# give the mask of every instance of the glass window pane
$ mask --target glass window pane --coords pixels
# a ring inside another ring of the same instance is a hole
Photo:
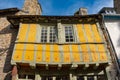
[[[41,30],[41,42],[45,43],[44,42],[56,42],[57,39],[57,33],[56,32],[57,31],[56,29],[55,26],[50,27],[48,26],[48,27],[42,27],[42,30]],[[48,28],[49,27],[49,28]],[[48,36],[49,35],[49,36]],[[49,41],[48,41],[49,40]]]
[[[47,28],[46,27],[42,27],[41,36],[41,42],[47,42]]]
[[[82,77],[77,77],[77,80],[84,80],[84,79],[83,75]]]
[[[28,75],[28,79],[33,80],[35,80],[35,75]]]
[[[90,76],[90,78],[89,76],[87,80],[94,80],[94,76]]]
[[[99,75],[98,77],[97,75],[97,80],[106,80],[105,76],[103,75]]]
[[[65,26],[65,36],[66,42],[74,42],[74,40],[73,33],[74,35],[73,31],[73,27],[71,26]]]
[[[57,36],[56,38],[57,34],[56,36],[56,31],[55,27],[50,27],[50,36],[49,34],[50,41],[48,42],[56,42]]]
[[[66,39],[66,42],[69,42],[69,39]]]
[[[20,79],[26,79],[26,75],[22,74],[19,74],[18,77]]]

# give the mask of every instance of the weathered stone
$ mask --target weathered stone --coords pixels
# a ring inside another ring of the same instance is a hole
[[[11,77],[12,66],[10,62],[11,60],[13,50],[15,41],[17,36],[18,30],[19,29],[10,29],[11,24],[7,21],[6,17],[4,16],[5,17],[0,17],[0,80],[12,80],[10,79]],[[41,13],[41,7],[39,3],[38,4],[38,0],[25,0],[25,1],[24,5],[23,10],[22,10],[15,14],[16,15],[40,15]],[[8,14],[9,16],[9,13]]]
[[[10,29],[10,24],[7,20],[6,17],[1,17],[0,20],[0,77],[1,79],[0,80],[5,80],[3,79],[8,77],[4,77],[8,74],[7,73],[11,71],[12,67],[10,63],[13,49],[15,40],[16,40],[16,38],[18,30],[16,29]]]
[[[118,15],[119,13],[120,15],[120,0],[114,0],[114,7]]]
[[[41,15],[42,14],[42,10],[41,6],[38,1],[39,0],[25,0],[24,5],[22,11],[18,12],[17,15],[22,15],[20,14],[25,15]]]

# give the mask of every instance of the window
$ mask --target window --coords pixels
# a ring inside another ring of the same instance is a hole
[[[96,79],[101,80],[106,80],[106,79],[104,75],[100,75],[96,77],[98,78]]]
[[[52,77],[42,77],[42,79],[40,80],[53,80]]]
[[[84,80],[84,77],[80,76],[82,77],[77,77],[77,80]]]
[[[56,31],[55,27],[50,27],[50,33],[49,40],[50,38],[49,42],[56,42],[57,40]]]
[[[89,78],[86,80],[94,80],[94,76],[90,76],[86,78]]]
[[[41,42],[44,43],[49,42],[54,43],[52,42],[57,42],[57,30],[55,26],[43,26],[41,29]]]
[[[74,36],[73,27],[71,26],[65,26],[65,41],[68,42],[74,42]]]
[[[41,34],[41,42],[47,42],[47,27],[42,27]]]
[[[62,24],[64,25],[59,27],[61,28],[57,28],[57,26],[47,25],[41,25],[40,30],[40,34],[41,34],[39,38],[39,41],[42,43],[54,43],[58,41],[61,41],[61,43],[64,42],[68,43],[75,42],[75,38],[74,33],[73,25],[66,24]],[[58,40],[59,37],[60,40]]]
[[[60,77],[56,77],[56,80],[70,80],[69,76],[58,76]]]
[[[18,79],[22,79],[31,80],[35,80],[35,75],[31,75],[19,74],[18,77]]]

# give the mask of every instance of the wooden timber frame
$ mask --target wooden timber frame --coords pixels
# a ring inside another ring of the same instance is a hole
[[[8,8],[6,9],[0,9],[0,17],[8,16],[9,15],[13,15],[18,12],[21,11],[17,8]]]
[[[12,24],[14,28],[18,28],[20,22],[21,23],[55,23],[59,22],[67,24],[68,23],[69,24],[82,23],[85,22],[83,23],[88,23],[89,22],[90,23],[99,22],[99,18],[100,19],[103,17],[100,15],[93,15],[79,16],[48,16],[34,15],[17,15],[13,16],[7,16],[8,21]]]
[[[108,62],[91,63],[93,62],[89,63],[85,64],[86,63],[66,64],[58,64],[60,63],[56,64],[47,64],[41,63],[41,66],[40,64],[24,63],[22,61],[22,65],[21,62],[11,64],[14,65],[16,65],[18,68],[18,70],[22,69],[22,67],[26,67],[27,66],[26,70],[27,69],[30,69],[27,71],[31,70],[35,76],[39,77],[40,78],[35,80],[41,80],[40,75],[48,75],[52,74],[50,73],[55,74],[50,76],[61,75],[63,74],[64,75],[66,74],[70,76],[71,77],[71,75],[75,77],[73,77],[69,79],[72,80],[77,80],[76,76],[82,76],[80,75],[84,76],[84,80],[87,80],[86,76],[91,75],[95,75],[94,80],[98,80],[96,78],[97,75],[105,75],[106,73],[105,69],[111,62],[112,61],[107,61]],[[73,24],[82,23],[100,23],[104,24],[102,22],[103,18],[102,20],[102,15],[92,15],[76,16],[48,16],[32,15],[16,15],[14,16],[8,16],[7,18],[9,22],[13,25],[13,28],[19,28],[19,24],[22,23],[58,23],[58,22],[70,24],[75,23]],[[18,71],[18,75],[20,73],[24,73],[28,71],[23,72],[21,72],[25,70],[24,69],[20,71]],[[75,43],[78,44],[85,44],[83,43]],[[54,80],[56,80],[54,76],[53,79]],[[51,71],[53,70],[50,69],[57,69],[55,70]],[[32,43],[35,44],[39,44],[37,43]],[[37,70],[41,70],[40,72]],[[107,46],[109,44],[108,42]],[[107,79],[108,78],[104,79],[107,80]],[[100,28],[102,28],[101,26]],[[106,39],[108,39],[107,37]],[[95,44],[94,42],[93,44]],[[96,44],[98,44],[97,42]],[[102,44],[104,44],[103,42]],[[90,74],[89,72],[90,70]],[[27,74],[29,74],[28,72]],[[112,55],[112,52],[111,53]],[[64,70],[65,69],[67,70]]]

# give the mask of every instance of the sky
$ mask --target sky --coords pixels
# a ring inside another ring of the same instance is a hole
[[[82,8],[86,8],[88,9],[88,13],[90,14],[94,14],[98,13],[99,10],[104,7],[113,7],[113,0],[39,0],[40,5],[41,4],[43,12],[42,11],[42,15],[72,15],[78,10],[80,9],[78,8],[84,7]],[[0,9],[11,8],[16,7],[20,9],[22,9],[23,3],[24,5],[24,0],[4,0],[0,2]]]

